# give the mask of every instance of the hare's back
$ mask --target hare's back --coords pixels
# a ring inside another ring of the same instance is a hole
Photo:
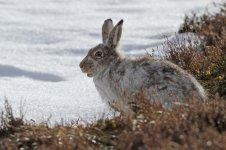
[[[142,62],[140,62],[139,66],[143,68],[147,74],[148,78],[147,83],[145,83],[146,87],[150,89],[154,89],[159,93],[165,93],[170,91],[175,94],[183,96],[189,93],[191,93],[197,98],[201,99],[205,99],[205,92],[203,88],[192,75],[191,75],[184,70],[180,68],[176,65],[168,61],[162,60],[154,60],[150,59]]]
[[[163,60],[145,60],[147,61],[139,62],[141,63],[137,66],[140,68],[141,67],[148,76],[149,82],[151,84],[159,85],[163,84],[177,88],[183,88],[184,90],[189,89],[196,89],[195,87],[196,81],[190,74],[180,68],[176,65],[170,62]]]
[[[193,93],[199,97],[204,98],[205,94],[204,90],[201,85],[197,82],[195,78],[185,71],[180,68],[176,65],[170,62],[164,60],[154,59],[150,59],[146,58],[139,60],[125,60],[120,63],[118,63],[116,68],[114,68],[116,76],[116,81],[119,81],[123,88],[128,89],[132,91],[139,89],[147,89],[150,93],[150,91],[154,91],[158,93],[167,93],[171,92],[182,97],[188,93]]]

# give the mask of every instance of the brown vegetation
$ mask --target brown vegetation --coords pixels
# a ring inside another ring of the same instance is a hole
[[[190,40],[183,41],[181,42],[177,40],[172,42],[168,40],[167,44],[169,49],[169,52],[166,58],[173,62],[177,64],[197,77],[203,84],[210,94],[214,95],[217,93],[222,96],[226,97],[226,3],[219,5],[220,10],[221,11],[213,15],[207,14],[202,15],[204,16],[197,16],[195,13],[191,16],[186,16],[183,23],[179,29],[179,33],[192,32],[199,37],[199,38],[194,41]],[[188,41],[188,45],[184,44]]]
[[[155,106],[148,104],[144,104],[142,108],[133,116],[128,117],[120,116],[113,119],[103,119],[99,120],[95,123],[84,126],[78,124],[64,125],[57,125],[51,128],[46,125],[39,125],[20,122],[17,124],[12,123],[12,120],[3,117],[3,121],[7,121],[7,125],[5,128],[1,128],[1,132],[6,134],[0,134],[0,149],[37,149],[44,150],[49,149],[53,150],[58,149],[79,149],[83,150],[94,149],[117,149],[121,150],[152,149],[193,149],[197,150],[202,149],[226,149],[226,101],[218,98],[205,103],[192,103],[188,105],[175,106],[170,110],[163,109],[161,106]],[[13,120],[18,120],[14,118]]]
[[[226,101],[224,97],[226,96],[226,4],[223,4],[220,12],[212,16],[206,15],[199,17],[195,15],[191,17],[187,17],[179,32],[193,32],[202,38],[204,42],[193,44],[190,40],[188,45],[181,43],[177,41],[173,42],[168,41],[167,44],[169,49],[166,58],[172,61],[196,76],[212,95],[212,99],[204,103],[193,103],[181,105],[175,105],[172,109],[168,110],[164,109],[161,105],[151,105],[147,103],[141,97],[137,100],[144,102],[136,108],[136,113],[130,116],[119,116],[112,119],[102,119],[94,123],[84,126],[77,123],[72,123],[69,125],[56,125],[50,128],[47,124],[36,124],[23,121],[23,115],[19,118],[15,118],[12,109],[6,100],[5,106],[0,115],[0,149],[6,150],[17,149],[27,149],[52,150],[59,149],[71,150],[77,149],[81,150],[104,149],[133,150],[166,149],[176,149],[180,150],[185,149],[189,150],[192,149],[196,150],[207,149],[215,150],[226,149]],[[221,97],[214,96],[217,92]]]

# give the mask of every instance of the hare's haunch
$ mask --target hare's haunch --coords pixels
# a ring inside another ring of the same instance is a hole
[[[123,20],[119,21],[114,27],[111,19],[106,19],[102,28],[102,38],[103,42],[95,47],[91,48],[87,55],[80,64],[82,72],[86,73],[88,77],[92,77],[98,92],[103,100],[111,106],[115,106],[116,102],[122,106],[122,108],[116,108],[122,110],[129,107],[128,104],[133,101],[139,104],[139,99],[136,99],[137,95],[142,94],[143,98],[151,102],[160,102],[169,107],[174,102],[179,102],[183,103],[189,100],[195,100],[202,101],[206,99],[205,92],[202,86],[197,81],[195,78],[171,62],[164,60],[156,59],[149,57],[145,57],[141,59],[137,59],[123,58],[116,49],[120,40],[122,31]]]

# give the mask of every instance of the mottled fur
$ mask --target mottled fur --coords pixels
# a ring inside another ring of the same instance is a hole
[[[170,106],[174,102],[181,102],[183,103],[189,100],[189,99],[202,101],[206,99],[205,92],[202,86],[197,82],[195,78],[174,64],[165,60],[155,59],[150,57],[146,57],[139,59],[135,59],[125,58],[121,57],[119,52],[115,51],[121,36],[122,25],[123,21],[121,20],[110,32],[109,28],[113,25],[111,18],[105,21],[101,32],[106,31],[102,33],[103,39],[103,43],[91,49],[87,55],[80,64],[81,69],[85,73],[90,77],[92,77],[96,87],[102,99],[114,108],[116,103],[120,104],[122,108],[116,108],[122,111],[124,111],[129,108],[128,103],[135,101],[136,94],[142,93],[145,98],[151,102],[162,102],[166,107]]]

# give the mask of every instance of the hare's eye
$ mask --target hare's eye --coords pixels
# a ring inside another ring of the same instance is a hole
[[[98,58],[102,58],[103,56],[103,52],[99,51],[96,51],[94,54],[94,56]]]

